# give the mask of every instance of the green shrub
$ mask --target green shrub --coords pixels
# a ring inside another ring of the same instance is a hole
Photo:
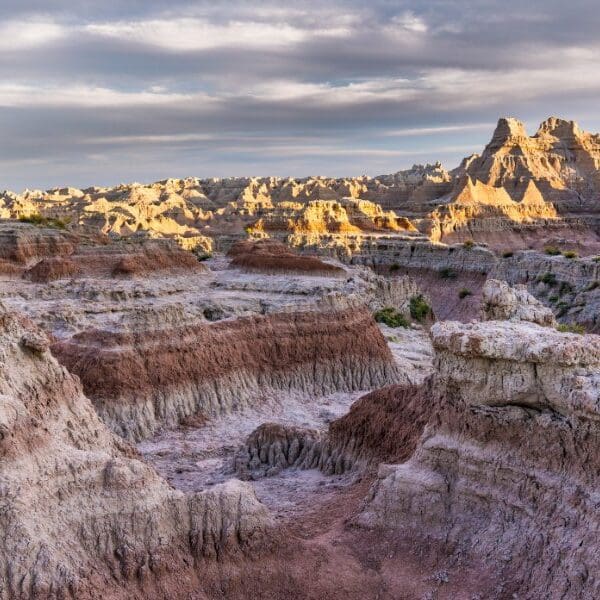
[[[463,247],[469,250],[473,248],[475,246],[475,242],[474,241],[469,239],[470,240],[466,240],[463,244]]]
[[[457,275],[455,271],[448,267],[443,267],[445,268],[440,269],[439,274],[441,278],[448,279],[452,279],[457,277]]]
[[[458,293],[459,298],[462,299],[468,296],[472,295],[472,293],[469,289],[465,288],[462,288]]]
[[[502,257],[505,258],[509,258],[513,256],[514,254],[514,252],[510,251],[506,251],[502,253]]]
[[[402,313],[393,307],[386,307],[375,312],[374,317],[377,322],[383,323],[392,328],[403,327],[408,327],[409,323]]]
[[[578,258],[579,256],[579,254],[575,251],[570,250],[572,251],[567,251],[563,252],[563,256],[566,258],[571,259]]]
[[[545,254],[553,256],[561,254],[561,252],[557,247],[553,246],[548,246],[544,248],[544,250]]]
[[[548,302],[554,303],[558,301],[559,300],[559,296],[555,295],[551,295],[553,296],[549,296],[548,300],[550,301]]]
[[[596,280],[596,281],[591,282],[587,287],[585,291],[591,291],[598,288],[600,285],[600,281]]]
[[[398,263],[394,263],[390,265],[390,271],[396,271],[400,269],[400,265]]]
[[[552,286],[556,285],[557,281],[556,282],[556,277],[555,273],[547,272],[539,277],[538,276],[538,281],[546,284]]]
[[[562,332],[580,334],[580,335],[585,333],[585,329],[582,325],[576,324],[560,324],[555,328],[559,331]]]
[[[212,253],[208,252],[195,252],[195,255],[198,261],[202,262],[212,258]]]
[[[573,289],[572,285],[567,282],[564,281],[560,283],[559,291],[559,295],[562,295],[570,293],[574,290]]]
[[[71,221],[70,217],[60,218],[45,217],[38,213],[33,213],[29,215],[19,217],[19,222],[28,223],[42,227],[48,227],[60,229],[65,229],[66,227]]]
[[[597,256],[592,259],[594,261],[592,262],[596,262],[599,263],[600,261],[600,256]]]
[[[418,321],[423,321],[431,312],[431,307],[425,300],[421,294],[411,297],[409,305],[411,317]]]

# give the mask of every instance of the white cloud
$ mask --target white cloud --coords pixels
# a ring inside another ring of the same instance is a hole
[[[189,101],[190,100],[209,102],[215,101],[202,93],[193,95],[170,93],[156,93],[151,91],[125,92],[113,89],[80,85],[58,87],[54,86],[43,87],[30,84],[22,84],[0,83],[0,107],[11,107],[35,106],[44,107],[102,107],[156,105]]]
[[[13,21],[7,21],[0,24],[0,51],[22,50],[44,45],[57,40],[65,36],[67,32],[65,27],[50,21],[31,21],[27,22]]]
[[[395,16],[391,19],[391,29],[398,29],[416,33],[426,33],[429,29],[427,24],[423,18],[416,15],[412,12],[408,11]]]
[[[194,51],[221,47],[244,48],[265,48],[291,45],[300,43],[317,36],[336,37],[349,35],[352,31],[341,23],[338,27],[310,28],[301,28],[285,22],[231,21],[224,24],[213,23],[204,19],[196,18],[178,18],[166,20],[149,20],[112,22],[86,25],[84,29],[86,33],[106,37],[126,40],[163,48],[174,51]]]

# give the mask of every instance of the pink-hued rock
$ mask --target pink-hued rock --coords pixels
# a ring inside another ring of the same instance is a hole
[[[3,538],[0,547],[0,599],[117,598],[182,597],[198,589],[201,574],[197,562],[248,545],[270,526],[270,517],[247,484],[233,480],[204,493],[185,494],[170,487],[155,471],[142,461],[133,447],[110,432],[101,421],[77,380],[49,354],[42,336],[27,319],[0,306],[0,529]]]
[[[597,509],[600,475],[600,336],[565,334],[530,323],[492,321],[467,325],[451,322],[435,324],[430,332],[437,352],[436,407],[413,456],[406,463],[383,467],[359,522],[370,527],[401,530],[397,535],[414,540],[415,546],[437,547],[440,566],[470,566],[489,582],[489,598],[580,598],[595,598],[600,594],[599,555],[600,514]]]

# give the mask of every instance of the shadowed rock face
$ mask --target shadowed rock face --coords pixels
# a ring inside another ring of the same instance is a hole
[[[173,597],[175,593],[184,595],[198,589],[202,571],[201,562],[238,549],[260,538],[271,523],[266,511],[246,485],[233,481],[203,493],[187,495],[173,489],[139,458],[134,448],[107,430],[82,390],[78,381],[49,354],[44,336],[25,318],[0,308],[0,528],[3,536],[0,545],[0,598],[4,599],[115,598]]]
[[[86,392],[93,400],[100,414],[114,430],[127,437],[139,439],[148,435],[160,424],[173,425],[199,410],[209,414],[229,411],[256,396],[261,388],[294,389],[322,394],[334,391],[367,389],[391,383],[397,376],[392,355],[370,313],[359,305],[341,310],[310,311],[243,318],[231,321],[127,332],[87,331],[54,345],[52,351],[71,371],[79,376]]]
[[[298,427],[287,427],[279,424],[267,423],[260,426],[252,433],[234,457],[233,467],[237,475],[245,480],[277,475],[285,468],[318,469],[329,474],[341,474],[354,469],[362,470],[375,467],[381,462],[402,462],[411,456],[430,416],[432,407],[431,379],[427,379],[422,385],[392,385],[374,391],[362,397],[353,404],[348,414],[332,422],[327,432]]]
[[[597,576],[599,520],[596,500],[600,471],[596,449],[600,439],[600,337],[563,334],[534,324],[492,321],[468,325],[449,322],[434,325],[431,332],[437,355],[437,405],[413,456],[403,465],[382,469],[368,505],[358,521],[370,526],[400,529],[418,544],[434,544],[440,548],[440,563],[474,564],[482,575],[492,580],[489,598],[507,598],[513,593],[526,598],[592,598],[600,594],[600,581]]]

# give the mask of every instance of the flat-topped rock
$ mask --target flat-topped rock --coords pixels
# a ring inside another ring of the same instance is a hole
[[[447,351],[460,356],[508,360],[518,362],[526,362],[549,365],[572,366],[600,366],[600,335],[583,335],[561,332],[532,323],[503,321],[476,322],[468,324],[448,321],[434,324],[431,329],[432,341],[435,349]]]

